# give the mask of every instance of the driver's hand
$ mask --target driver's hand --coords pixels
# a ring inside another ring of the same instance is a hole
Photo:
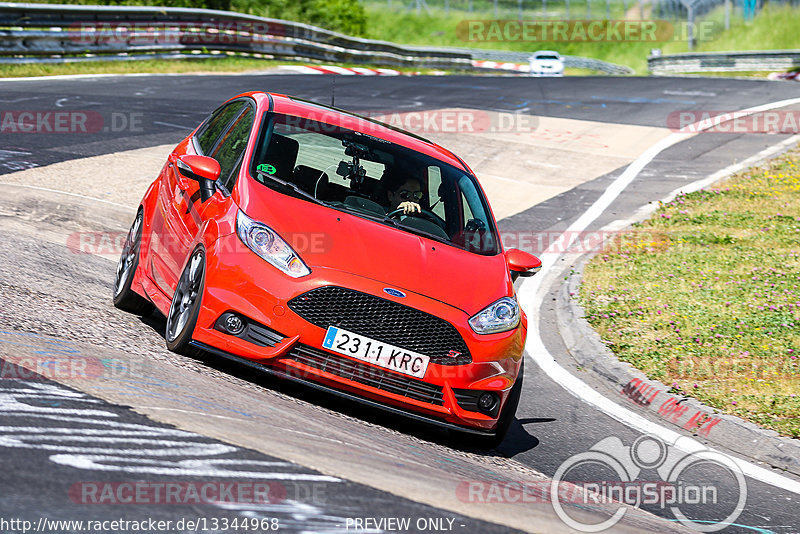
[[[421,212],[421,207],[418,203],[410,201],[404,201],[398,205],[398,209],[403,209],[404,214],[419,213]]]

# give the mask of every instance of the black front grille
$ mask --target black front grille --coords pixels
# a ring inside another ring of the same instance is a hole
[[[417,309],[389,300],[342,287],[326,286],[317,288],[296,297],[288,302],[289,307],[307,321],[324,329],[335,326],[430,357],[432,363],[443,365],[461,365],[471,363],[471,356],[465,342],[453,325],[444,320]]]
[[[443,389],[439,386],[392,372],[383,370],[354,360],[305,345],[297,344],[288,354],[289,358],[310,367],[356,382],[422,402],[443,406]]]

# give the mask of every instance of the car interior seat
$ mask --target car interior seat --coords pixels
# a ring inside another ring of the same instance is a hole
[[[269,145],[264,153],[264,157],[257,163],[265,163],[274,166],[276,170],[275,175],[284,180],[289,180],[292,178],[299,149],[299,141],[273,132]]]
[[[294,168],[292,181],[301,188],[318,199],[325,198],[329,182],[329,176],[322,171],[314,168],[303,165],[299,165]]]

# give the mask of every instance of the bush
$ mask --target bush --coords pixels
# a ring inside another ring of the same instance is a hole
[[[103,5],[121,5],[144,6],[169,7],[204,8],[222,10],[231,10],[231,0],[130,0],[39,0],[35,3],[64,4]]]
[[[254,15],[295,21],[314,25],[353,36],[365,36],[367,24],[366,12],[358,0],[39,0],[39,3],[50,3],[153,6],[199,8],[234,11]]]
[[[365,10],[358,0],[234,0],[232,6],[235,11],[255,15],[295,21],[319,26],[334,31],[356,36],[365,36],[367,19]]]
[[[328,29],[355,36],[363,36],[366,32],[366,14],[362,5],[356,0],[307,0],[300,3],[305,5],[301,12],[302,21]]]

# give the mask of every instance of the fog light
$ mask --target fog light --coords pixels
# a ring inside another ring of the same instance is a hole
[[[244,329],[245,324],[241,317],[235,314],[231,313],[224,318],[223,326],[225,330],[228,334],[236,336],[242,333]]]
[[[499,401],[498,396],[494,393],[488,392],[484,392],[479,397],[477,405],[479,410],[483,413],[487,414],[491,414],[495,409]]]

